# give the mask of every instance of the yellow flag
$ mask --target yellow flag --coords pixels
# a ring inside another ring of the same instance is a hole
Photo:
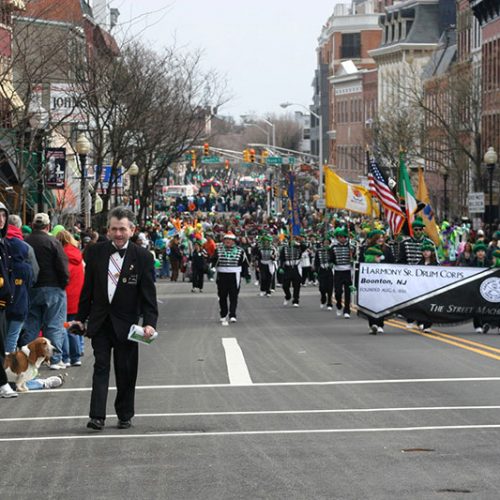
[[[343,209],[371,216],[373,212],[376,208],[372,205],[372,200],[368,189],[363,186],[349,183],[326,167],[325,170],[325,203],[327,208],[334,208]]]
[[[435,214],[430,204],[430,200],[424,176],[423,169],[419,167],[418,172],[418,185],[416,198],[427,205],[418,213],[422,218],[425,225],[425,234],[434,242],[435,246],[440,244],[440,238],[438,228],[435,221]]]
[[[216,196],[217,196],[217,194],[216,190],[215,190],[213,185],[211,185],[211,187],[210,191],[211,195]]]

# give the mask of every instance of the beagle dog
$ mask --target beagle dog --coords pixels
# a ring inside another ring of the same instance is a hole
[[[4,366],[9,382],[15,382],[16,386],[18,392],[24,392],[29,391],[25,383],[37,376],[38,369],[44,361],[49,362],[53,354],[56,350],[48,338],[42,337],[38,338],[24,346],[19,350],[7,355],[4,360]]]

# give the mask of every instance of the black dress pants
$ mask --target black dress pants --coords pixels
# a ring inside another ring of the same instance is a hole
[[[95,359],[92,386],[92,391],[89,417],[106,419],[106,409],[111,363],[111,354],[113,354],[113,360],[117,391],[114,406],[119,420],[130,420],[134,415],[135,390],[138,367],[138,344],[134,342],[118,340],[115,333],[110,320],[107,320],[98,334],[91,338]]]
[[[263,292],[270,293],[272,280],[272,275],[267,264],[259,264],[260,284],[260,291]]]
[[[338,310],[342,309],[342,295],[344,295],[344,313],[350,314],[350,306],[351,296],[350,287],[352,284],[351,271],[335,271],[334,275],[334,279],[335,295],[336,305]]]
[[[301,282],[302,278],[299,272],[297,267],[293,267],[285,266],[284,270],[283,281],[283,290],[285,294],[285,299],[289,301],[292,297],[290,293],[290,286],[294,287],[293,288],[293,304],[299,304]]]
[[[223,318],[227,317],[229,309],[229,316],[236,318],[236,312],[238,300],[239,287],[236,280],[236,273],[218,273],[217,280],[217,286],[220,310],[220,317]],[[229,300],[229,308],[228,307],[228,298]]]
[[[197,288],[201,290],[203,289],[204,276],[204,272],[203,268],[192,268],[192,286],[193,288]]]
[[[321,304],[325,304],[329,307],[333,306],[332,305],[332,298],[333,294],[334,282],[333,273],[331,269],[320,269],[318,273],[319,287],[321,298]]]

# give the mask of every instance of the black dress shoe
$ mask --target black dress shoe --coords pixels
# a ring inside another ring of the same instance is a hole
[[[118,420],[117,428],[120,429],[129,429],[131,426],[131,420]]]
[[[103,430],[105,424],[104,419],[98,418],[92,418],[88,421],[87,426],[87,428],[97,430]]]

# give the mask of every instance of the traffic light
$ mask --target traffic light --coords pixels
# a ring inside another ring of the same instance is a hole
[[[266,164],[266,161],[269,155],[269,152],[266,150],[264,150],[261,155],[261,162],[262,164]]]
[[[245,163],[249,163],[250,161],[250,153],[248,149],[244,149],[243,152],[243,160]]]
[[[275,198],[279,197],[279,186],[274,186],[273,190],[273,194]]]
[[[196,168],[196,150],[192,149],[194,150],[191,150],[191,165],[193,170],[197,169]]]
[[[250,149],[249,151],[250,159],[250,163],[255,163],[255,151],[254,149]]]
[[[225,169],[228,170],[230,166],[230,162],[227,158],[224,163],[225,165]]]
[[[209,143],[204,143],[203,148],[203,152],[204,156],[209,156],[210,154],[209,147]]]

